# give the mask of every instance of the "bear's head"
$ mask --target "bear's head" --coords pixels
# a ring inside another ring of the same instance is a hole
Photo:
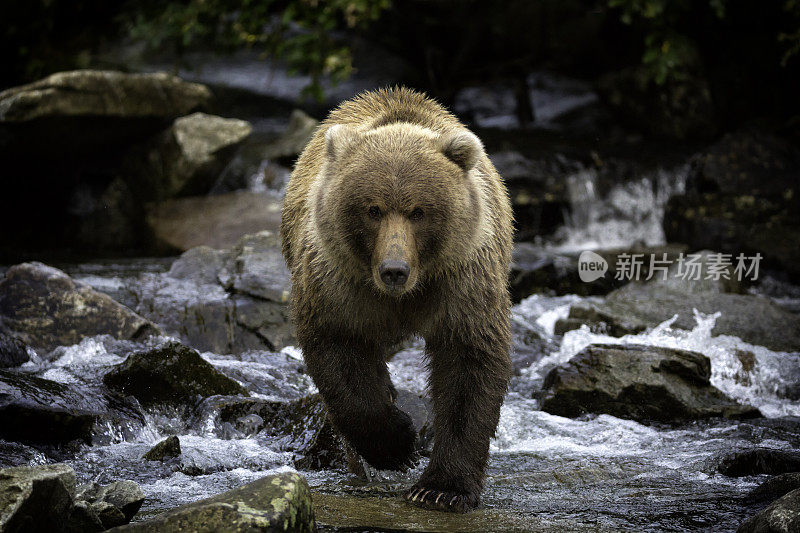
[[[325,160],[313,199],[314,220],[323,245],[352,276],[371,284],[384,294],[396,297],[406,295],[451,266],[471,250],[482,227],[484,200],[477,169],[484,152],[481,141],[464,127],[443,134],[409,123],[395,123],[364,131],[349,125],[333,125],[327,131],[325,137]]]

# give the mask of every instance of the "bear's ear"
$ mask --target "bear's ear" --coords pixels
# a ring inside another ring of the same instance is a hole
[[[438,140],[438,145],[440,149],[446,157],[455,163],[465,171],[471,170],[477,163],[480,156],[483,152],[483,145],[476,135],[465,129],[441,136]]]
[[[348,148],[354,144],[358,137],[358,132],[351,126],[341,124],[337,124],[329,127],[325,134],[326,152],[330,160],[335,160],[348,150]]]

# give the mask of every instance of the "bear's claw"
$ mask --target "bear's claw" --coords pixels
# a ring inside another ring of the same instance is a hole
[[[469,511],[477,505],[477,497],[472,494],[466,494],[449,491],[442,491],[415,486],[404,494],[404,498],[411,503],[418,506],[429,509],[451,512],[464,513]]]

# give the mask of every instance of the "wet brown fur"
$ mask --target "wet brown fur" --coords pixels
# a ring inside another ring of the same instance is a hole
[[[334,424],[362,456],[378,469],[399,468],[413,460],[415,435],[408,416],[394,406],[395,393],[384,361],[392,346],[414,334],[425,338],[435,419],[435,444],[429,465],[406,497],[416,503],[445,510],[464,511],[477,505],[482,487],[490,439],[495,431],[510,372],[509,299],[507,281],[512,242],[512,215],[505,186],[478,142],[454,116],[428,97],[402,87],[365,93],[335,109],[321,125],[295,165],[286,194],[281,227],[283,252],[292,274],[292,312],[308,369],[324,398]],[[382,285],[376,269],[387,257],[407,261],[411,271],[404,290],[394,294]],[[379,217],[371,216],[370,207],[380,208]],[[415,208],[421,209],[422,216],[415,219]]]

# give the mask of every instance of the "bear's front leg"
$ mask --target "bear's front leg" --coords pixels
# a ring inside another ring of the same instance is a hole
[[[431,370],[431,389],[434,405],[434,447],[430,462],[419,480],[404,497],[411,502],[424,507],[453,512],[465,512],[478,505],[488,458],[490,439],[494,436],[511,371],[507,334],[502,334],[483,339],[477,343],[468,343],[444,335],[442,340],[433,339],[426,342]]]
[[[378,469],[405,469],[413,467],[417,460],[415,446],[417,435],[409,416],[394,405],[396,393],[389,376],[382,350],[376,345],[360,340],[318,334],[300,339],[307,367],[325,402],[331,422],[355,449],[369,464]]]

